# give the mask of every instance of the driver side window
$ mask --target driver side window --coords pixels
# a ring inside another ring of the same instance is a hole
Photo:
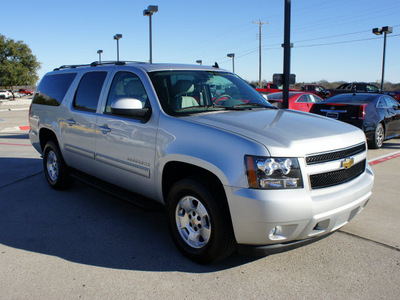
[[[144,87],[141,81],[138,76],[132,73],[128,72],[118,72],[114,77],[108,96],[105,111],[106,114],[111,114],[111,106],[113,102],[119,99],[126,98],[133,98],[142,101],[142,107],[149,107],[148,97]]]

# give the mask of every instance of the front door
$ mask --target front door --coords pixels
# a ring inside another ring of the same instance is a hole
[[[111,104],[116,100],[122,98],[133,98],[142,101],[143,107],[149,107],[150,103],[144,87],[138,76],[132,72],[120,71],[115,74],[108,95],[103,114],[99,114],[97,119],[96,140],[96,162],[100,177],[105,180],[148,197],[155,197],[154,182],[154,166],[157,128],[155,118],[151,118],[147,122],[113,114],[111,110]]]

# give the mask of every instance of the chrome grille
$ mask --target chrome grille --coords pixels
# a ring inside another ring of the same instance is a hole
[[[365,143],[346,149],[331,152],[323,153],[312,155],[306,157],[306,161],[307,165],[317,164],[320,163],[332,161],[341,159],[361,153],[365,151],[366,147]]]

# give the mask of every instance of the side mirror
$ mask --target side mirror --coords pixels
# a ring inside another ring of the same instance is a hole
[[[111,113],[117,115],[139,119],[143,121],[143,122],[147,122],[149,119],[151,115],[151,108],[144,108],[142,107],[142,103],[140,100],[132,98],[122,98],[115,100],[111,105]]]

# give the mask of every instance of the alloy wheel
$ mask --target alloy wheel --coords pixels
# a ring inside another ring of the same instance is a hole
[[[178,203],[176,207],[175,219],[177,228],[180,235],[187,245],[194,248],[198,249],[202,248],[207,245],[210,239],[211,235],[211,226],[209,214],[204,206],[197,198],[190,196],[184,196]]]

